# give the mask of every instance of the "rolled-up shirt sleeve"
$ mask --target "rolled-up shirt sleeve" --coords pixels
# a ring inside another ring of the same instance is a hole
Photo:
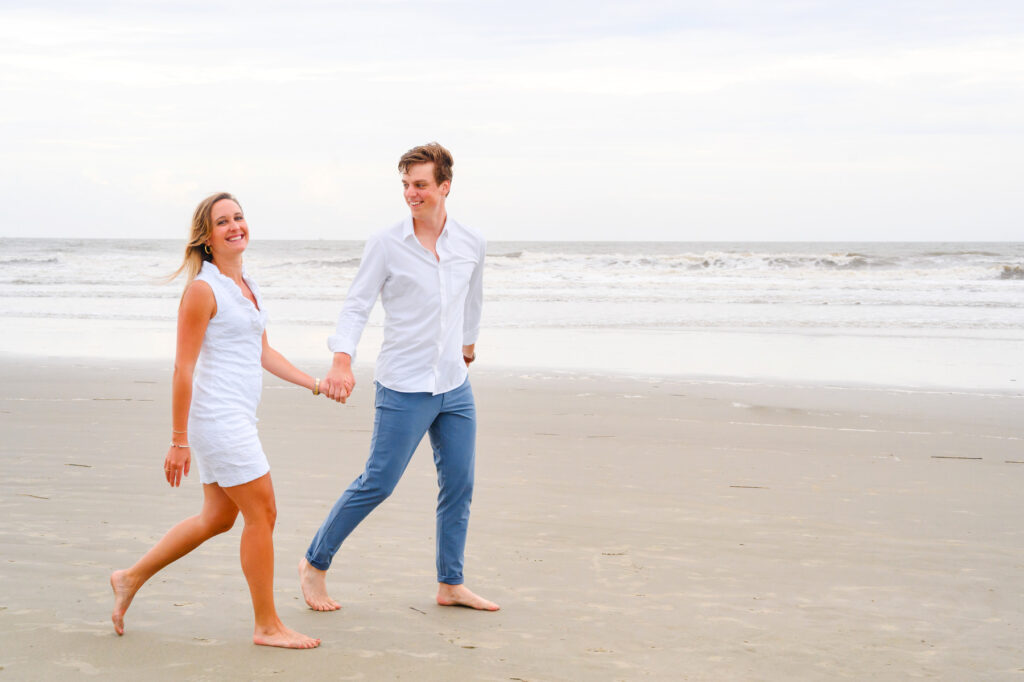
[[[377,234],[366,242],[358,271],[349,288],[337,324],[335,333],[328,338],[328,347],[333,352],[343,352],[355,359],[356,350],[369,315],[382,289],[387,277],[386,248]]]
[[[478,260],[470,281],[465,303],[463,327],[463,345],[471,345],[477,342],[479,335],[481,322],[483,298],[483,272],[486,253],[486,242],[481,238]]]

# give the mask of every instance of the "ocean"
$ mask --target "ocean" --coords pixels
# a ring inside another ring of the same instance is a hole
[[[483,331],[479,345],[480,365],[503,371],[681,377],[707,381],[786,381],[1020,393],[1024,385],[1024,243],[926,243],[490,242],[487,255]],[[162,281],[180,264],[182,240],[74,240],[0,239],[0,353],[93,358],[173,358],[175,311],[183,282]],[[261,287],[270,318],[268,334],[274,346],[297,361],[328,363],[326,341],[361,257],[362,241],[256,241],[247,251],[246,268]],[[371,362],[379,345],[383,313],[377,305],[359,349],[360,361]]]

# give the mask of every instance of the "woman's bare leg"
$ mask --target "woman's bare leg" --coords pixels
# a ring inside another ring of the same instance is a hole
[[[276,506],[271,479],[269,473],[249,483],[222,489],[242,513],[245,525],[242,535],[240,551],[242,568],[249,586],[255,616],[254,643],[261,645],[306,649],[318,646],[320,641],[287,628],[281,621],[276,611],[273,595],[274,555],[272,534],[276,520]]]
[[[217,484],[204,484],[204,500],[202,510],[198,515],[183,520],[170,529],[165,536],[130,568],[113,572],[109,579],[116,600],[111,617],[117,634],[122,635],[124,631],[124,616],[135,594],[144,583],[161,569],[190,552],[211,537],[229,530],[237,517],[239,509]]]

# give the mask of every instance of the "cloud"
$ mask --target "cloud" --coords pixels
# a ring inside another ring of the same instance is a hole
[[[493,237],[605,238],[629,237],[675,239],[698,235],[821,239],[824,224],[838,240],[865,233],[866,209],[830,216],[830,207],[874,200],[905,222],[885,228],[925,237],[940,224],[944,238],[1013,235],[1016,198],[1002,179],[1020,174],[1024,112],[1024,12],[1012,3],[978,3],[672,2],[610,3],[312,2],[290,3],[90,3],[88,7],[49,1],[0,9],[0,96],[12,104],[0,111],[0,159],[8,169],[0,202],[0,235],[32,216],[32,202],[55,177],[67,186],[79,218],[74,229],[101,235],[128,227],[117,214],[119,192],[169,212],[196,202],[194,193],[223,187],[259,196],[256,206],[287,227],[280,235],[361,237],[366,224],[337,226],[337,221],[387,221],[401,205],[391,199],[394,157],[414,144],[437,138],[456,151],[459,191],[452,199]],[[149,220],[150,236],[161,236],[180,220]],[[983,200],[990,222],[981,233],[970,218]],[[686,217],[687,231],[667,226],[669,215]]]

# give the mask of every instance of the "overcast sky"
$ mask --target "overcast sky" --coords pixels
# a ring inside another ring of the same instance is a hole
[[[634,0],[626,2],[436,0],[185,2],[0,0],[0,236],[183,238],[193,206],[209,192],[225,189],[240,197],[255,238],[360,238],[405,216],[395,162],[408,147],[435,139],[450,148],[457,162],[449,212],[494,240],[1021,240],[1024,157],[1024,3],[1008,2],[746,0]]]

